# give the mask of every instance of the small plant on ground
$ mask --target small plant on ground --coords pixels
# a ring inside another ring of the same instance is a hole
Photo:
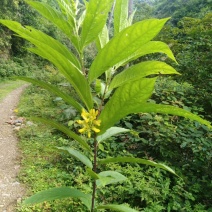
[[[149,160],[131,157],[113,157],[100,159],[98,156],[98,149],[106,139],[121,133],[129,132],[131,130],[113,126],[120,120],[132,113],[148,113],[152,112],[169,114],[182,116],[194,120],[211,127],[209,122],[185,110],[176,107],[165,105],[155,104],[148,101],[154,90],[155,83],[157,78],[156,75],[163,74],[179,74],[176,70],[164,62],[156,61],[146,61],[130,66],[128,64],[138,58],[147,54],[159,52],[165,54],[171,59],[176,61],[168,45],[162,42],[155,41],[151,41],[160,31],[169,18],[163,19],[153,19],[141,21],[132,25],[133,14],[128,18],[128,1],[124,0],[116,0],[114,10],[114,35],[110,40],[107,24],[108,14],[115,0],[96,0],[84,1],[83,5],[79,1],[57,0],[59,9],[57,10],[42,2],[32,1],[25,1],[46,18],[58,27],[68,38],[73,46],[74,53],[61,43],[53,38],[44,33],[29,26],[23,26],[16,22],[8,20],[0,20],[1,23],[11,29],[21,37],[31,42],[35,46],[27,49],[30,51],[52,62],[76,91],[77,96],[76,98],[62,91],[57,87],[47,82],[25,77],[18,78],[38,85],[52,92],[61,98],[81,114],[81,118],[72,124],[75,126],[70,130],[71,126],[65,126],[55,121],[42,118],[31,118],[34,120],[40,121],[53,127],[60,130],[79,143],[80,148],[62,147],[57,148],[68,153],[83,163],[86,168],[86,173],[92,180],[92,192],[87,194],[78,189],[67,187],[60,187],[54,188],[40,192],[25,200],[24,204],[40,203],[46,201],[70,197],[79,199],[87,208],[87,210],[92,212],[107,209],[115,211],[131,212],[137,211],[124,204],[105,204],[97,200],[98,189],[107,185],[125,181],[127,178],[119,172],[110,170],[102,171],[103,164],[118,163],[139,163],[161,168],[176,175],[172,169],[165,165]],[[84,53],[89,45],[95,41],[98,53],[92,62],[90,67],[85,66],[85,57]]]

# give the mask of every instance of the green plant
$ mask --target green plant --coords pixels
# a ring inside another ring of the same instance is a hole
[[[13,60],[15,61],[11,60],[0,59],[0,78],[8,78],[15,75],[16,76],[24,76],[28,74],[28,68],[29,68],[27,64],[23,62],[22,64],[20,61]]]
[[[98,159],[98,147],[104,140],[121,133],[128,132],[128,129],[112,126],[129,114],[134,113],[141,113],[152,112],[169,114],[182,116],[197,121],[211,127],[209,122],[185,110],[176,107],[151,103],[148,101],[153,92],[155,83],[157,77],[148,77],[152,75],[165,74],[179,74],[175,69],[163,62],[155,61],[147,61],[128,67],[127,64],[141,56],[152,53],[159,52],[165,53],[168,57],[175,61],[175,59],[169,47],[164,42],[151,41],[159,32],[168,19],[153,19],[141,21],[131,25],[132,17],[127,17],[128,9],[127,1],[117,0],[115,5],[114,24],[114,36],[110,41],[106,23],[108,13],[113,3],[113,0],[92,0],[82,5],[77,1],[57,0],[60,10],[55,10],[45,3],[33,1],[26,1],[29,4],[63,31],[70,40],[75,49],[77,56],[58,41],[44,33],[28,26],[22,26],[17,22],[6,20],[0,20],[0,22],[15,32],[21,37],[31,42],[36,47],[28,48],[28,50],[52,62],[65,77],[68,82],[73,86],[77,94],[77,99],[62,91],[56,86],[42,81],[24,77],[18,78],[38,85],[54,93],[80,112],[83,120],[77,120],[78,127],[83,126],[78,131],[83,135],[78,135],[75,130],[71,130],[67,127],[57,122],[42,118],[31,118],[34,120],[42,122],[60,130],[79,143],[81,147],[79,150],[69,147],[58,147],[58,149],[67,152],[85,165],[87,174],[93,181],[91,194],[86,194],[79,190],[74,188],[64,187],[54,188],[44,191],[38,193],[24,201],[25,204],[34,203],[39,203],[44,201],[70,197],[80,199],[90,212],[105,209],[128,212],[135,211],[126,205],[106,204],[102,204],[98,202],[96,197],[98,189],[107,185],[125,181],[128,178],[116,171],[100,171],[101,164],[118,163],[123,163],[128,162],[145,164],[161,168],[174,174],[173,170],[165,165],[149,160],[131,157],[115,157]],[[98,53],[88,70],[84,63],[84,52],[86,47],[96,40]],[[123,71],[115,76],[116,70],[120,67],[126,67]],[[84,7],[84,12],[78,9]],[[105,80],[103,80],[103,74],[105,74]]]
[[[121,152],[125,149],[137,157],[157,159],[157,161],[164,161],[168,165],[175,168],[176,172],[182,177],[185,183],[183,188],[193,196],[193,200],[189,200],[191,207],[190,211],[195,211],[195,207],[199,204],[205,207],[206,210],[210,208],[211,204],[211,197],[212,193],[210,189],[212,185],[210,182],[212,167],[211,141],[212,131],[199,123],[190,121],[176,116],[153,114],[144,114],[132,114],[122,120],[119,125],[121,127],[125,127],[130,124],[132,129],[136,131],[139,135],[139,137],[128,134],[115,139],[114,143],[118,145],[116,149]],[[157,81],[155,91],[152,97],[152,101],[159,103],[176,106],[183,108],[194,113],[199,114],[202,112],[202,108],[197,107],[193,104],[194,100],[191,95],[196,90],[193,86],[187,83],[178,83],[175,81],[168,78],[160,77]],[[185,196],[182,196],[182,201],[178,201],[178,210],[185,207],[185,201],[188,201]],[[170,176],[171,185],[175,185],[176,181]],[[172,194],[174,199],[180,199],[174,194]],[[209,192],[204,192],[207,188]],[[107,145],[109,144],[112,143],[107,141]],[[107,146],[104,150],[108,151]],[[163,204],[161,200],[160,205]],[[179,194],[181,192],[175,192]],[[170,196],[168,199],[171,200]]]
[[[183,75],[175,79],[179,82],[187,82],[193,85],[195,89],[190,94],[190,98],[195,106],[199,108],[200,107],[204,109],[200,114],[207,118],[209,120],[211,120],[212,103],[211,94],[212,90],[211,77],[211,56],[212,58],[211,43],[212,37],[210,24],[212,20],[212,13],[208,11],[201,19],[199,18],[184,17],[178,22],[176,27],[167,26],[163,28],[163,29],[159,35],[156,39],[165,41],[167,43],[172,46],[172,50],[179,64],[177,68]]]

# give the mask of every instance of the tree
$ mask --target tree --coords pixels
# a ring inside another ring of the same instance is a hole
[[[155,8],[154,14],[155,16],[160,18],[167,17],[172,17],[171,21],[174,26],[176,26],[179,20],[184,17],[194,17],[192,18],[198,17],[202,18],[206,13],[210,11],[210,1],[202,0],[186,0],[188,1],[180,0],[158,0],[157,3],[156,10]]]

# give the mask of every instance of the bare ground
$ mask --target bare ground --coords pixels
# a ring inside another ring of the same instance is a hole
[[[5,123],[11,118],[9,117],[14,116],[13,111],[18,103],[21,93],[25,89],[26,85],[24,85],[13,91],[4,99],[0,103],[0,212],[14,212],[18,200],[19,202],[22,196],[23,196],[25,191],[24,186],[19,183],[17,179],[17,175],[19,171],[20,165],[20,153],[17,146],[18,141],[14,131],[10,124]]]

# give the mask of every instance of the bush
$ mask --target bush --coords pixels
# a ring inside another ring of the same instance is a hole
[[[177,208],[177,211],[180,211],[180,207],[186,207],[185,204],[190,204],[191,210],[184,210],[187,211],[196,211],[195,207],[204,206],[208,210],[212,204],[212,186],[211,181],[212,165],[212,158],[211,145],[212,131],[206,127],[197,123],[193,123],[187,120],[174,116],[151,114],[141,114],[129,116],[119,124],[124,127],[131,127],[140,135],[136,138],[130,135],[121,137],[121,140],[117,140],[119,151],[127,149],[135,155],[142,158],[145,157],[151,160],[164,161],[171,166],[175,167],[176,171],[183,179],[185,183],[181,184],[178,189],[183,189],[187,192],[179,196],[179,192],[166,194],[172,196],[172,198],[180,198],[180,202],[178,206],[172,205],[172,209]],[[202,108],[196,108],[193,104],[191,93],[193,93],[195,89],[193,86],[187,83],[178,83],[173,80],[161,78],[158,82],[153,98],[155,102],[177,106],[186,109],[195,113],[202,113]],[[171,182],[170,185],[176,185],[172,178],[169,178]],[[192,198],[188,199],[187,195],[188,195]]]
[[[14,62],[13,60],[8,60],[0,59],[0,78],[7,78],[13,76],[24,76],[28,74],[28,70],[29,68],[27,64],[22,59],[14,58]]]

